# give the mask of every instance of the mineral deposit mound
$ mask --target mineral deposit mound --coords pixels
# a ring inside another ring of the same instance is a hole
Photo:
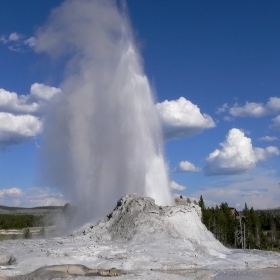
[[[113,241],[118,243],[135,244],[159,244],[163,247],[170,243],[174,244],[179,243],[185,247],[189,252],[196,251],[200,251],[211,254],[218,255],[222,252],[224,253],[228,251],[220,242],[215,239],[212,233],[208,231],[201,221],[201,210],[199,206],[193,203],[184,203],[183,199],[181,205],[171,206],[158,206],[152,198],[146,197],[141,197],[135,194],[123,196],[117,203],[117,205],[113,211],[95,225],[91,225],[85,229],[76,232],[75,236],[83,234],[85,238],[102,241],[102,240]]]
[[[132,194],[126,195],[119,200],[114,210],[96,224],[87,224],[68,236],[49,239],[19,240],[3,241],[0,245],[0,254],[2,261],[0,268],[0,279],[26,279],[56,279],[72,278],[83,279],[90,275],[100,275],[101,279],[105,275],[119,275],[118,279],[129,280],[134,278],[143,280],[160,279],[166,280],[175,279],[205,279],[218,271],[227,270],[244,270],[268,267],[279,267],[280,257],[279,253],[251,250],[235,250],[226,248],[219,242],[214,237],[201,222],[201,211],[198,205],[191,203],[186,203],[183,199],[179,199],[176,206],[157,206],[153,199]],[[14,264],[9,264],[10,259],[15,260]],[[75,278],[78,274],[80,278]]]

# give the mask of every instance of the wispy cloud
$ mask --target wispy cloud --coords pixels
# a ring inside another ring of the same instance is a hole
[[[24,44],[30,47],[30,48],[34,48],[36,44],[36,39],[33,37],[31,37],[23,41],[23,45]]]
[[[8,38],[8,41],[19,41],[22,36],[22,35],[19,34],[15,32],[13,33],[11,33]]]
[[[217,109],[215,113],[218,114],[226,112],[229,106],[228,107],[228,103],[224,103],[221,107],[217,108]]]
[[[21,196],[22,194],[22,190],[18,188],[14,187],[7,189],[1,189],[0,192],[0,199],[1,199],[8,197],[13,198],[17,197],[16,198]]]
[[[18,32],[14,32],[9,35],[4,35],[0,36],[0,43],[7,45],[8,49],[12,51],[18,52],[22,52],[27,51],[35,47],[36,41],[34,37],[29,37],[28,39],[25,35],[17,33]]]
[[[241,105],[237,103],[236,102],[233,106],[229,106],[228,103],[223,104],[221,107],[216,110],[216,114],[226,113],[228,112],[231,116],[236,117],[252,117],[257,118],[262,117],[266,115],[270,115],[277,114],[280,110],[280,98],[276,97],[270,97],[266,104],[262,103],[250,102],[246,102],[245,105]]]
[[[27,189],[28,190],[23,190],[17,187],[10,187],[12,188],[7,188],[0,190],[0,204],[10,206],[25,207],[50,206],[58,206],[63,205],[68,202],[67,198],[66,198],[60,193],[55,192],[48,188],[39,188],[35,187]]]
[[[231,180],[227,180],[228,177],[224,177],[224,179],[220,179],[217,185],[213,184],[205,189],[198,190],[191,194],[189,194],[198,198],[201,194],[206,202],[207,201],[209,206],[218,205],[222,202],[227,202],[230,206],[235,207],[241,210],[244,208],[245,203],[247,203],[248,207],[253,207],[256,209],[265,209],[279,207],[280,205],[280,188],[278,183],[280,179],[273,170],[269,171],[258,168],[255,170],[249,172],[238,177],[231,177]]]
[[[229,108],[229,114],[235,117],[261,117],[268,114],[269,112],[268,108],[263,104],[262,103],[246,102],[247,103],[243,106],[239,106],[238,104],[235,104],[233,107]]]
[[[270,142],[278,140],[278,138],[274,136],[265,136],[258,139],[258,140],[262,141],[266,141]]]

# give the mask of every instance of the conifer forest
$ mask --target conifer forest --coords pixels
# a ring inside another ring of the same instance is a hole
[[[221,243],[228,247],[233,248],[271,250],[280,251],[280,209],[262,210],[255,210],[252,208],[248,208],[246,202],[242,211],[237,212],[235,208],[229,207],[227,203],[222,203],[218,206],[205,208],[203,197],[201,195],[199,202],[202,212],[202,221],[205,225]]]

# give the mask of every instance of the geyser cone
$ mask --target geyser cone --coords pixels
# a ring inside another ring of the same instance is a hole
[[[51,111],[52,118],[47,119],[44,138],[43,159],[47,161],[45,173],[52,184],[63,189],[70,194],[73,201],[77,203],[83,218],[80,222],[93,218],[97,219],[108,213],[114,206],[115,201],[125,194],[135,192],[141,195],[153,197],[158,204],[171,204],[171,200],[167,170],[162,151],[162,142],[161,129],[157,113],[155,109],[152,91],[143,70],[138,53],[132,39],[131,30],[127,18],[119,11],[115,1],[99,0],[70,0],[63,3],[60,7],[53,11],[47,24],[37,32],[36,51],[45,51],[64,62],[65,72],[65,78],[61,85],[64,94],[61,100]]]
[[[203,255],[225,257],[224,254],[230,251],[221,244],[205,226],[201,220],[201,208],[197,205],[193,203],[188,203],[180,199],[181,204],[174,206],[158,206],[152,198],[146,197],[141,197],[135,194],[130,194],[122,197],[118,202],[114,210],[95,225],[91,224],[76,231],[73,235],[89,242],[109,243],[111,241],[124,245],[137,246],[139,250],[139,245],[143,244],[145,248],[153,248],[157,253],[159,259],[163,256],[157,251],[166,248],[162,251],[168,252],[170,259],[170,250],[176,248],[177,252],[195,252]],[[161,247],[156,250],[154,246]]]

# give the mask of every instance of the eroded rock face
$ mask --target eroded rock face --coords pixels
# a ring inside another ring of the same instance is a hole
[[[219,243],[201,222],[201,210],[199,206],[191,202],[186,205],[166,206],[164,207],[156,205],[152,198],[145,197],[141,197],[135,194],[123,196],[117,203],[115,209],[95,226],[91,226],[82,231],[84,236],[94,240],[105,240],[117,242],[133,242],[138,244],[151,243],[155,243],[165,239],[172,240],[172,239],[183,240],[190,239],[196,243],[211,242],[215,242]],[[82,232],[76,232],[76,235],[80,235]]]
[[[156,227],[163,222],[162,216],[163,212],[163,208],[158,206],[152,198],[148,198],[140,197],[136,195],[126,195],[119,200],[116,207],[112,213],[105,218],[108,221],[105,221],[107,228],[113,240],[131,241],[135,236],[140,234],[143,230],[144,223],[152,224]]]

